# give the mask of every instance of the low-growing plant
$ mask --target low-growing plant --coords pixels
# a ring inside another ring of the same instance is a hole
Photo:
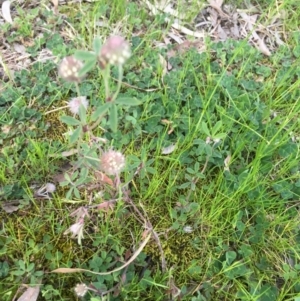
[[[88,272],[98,276],[111,275],[106,277],[107,282],[111,276],[115,280],[114,273],[123,269],[128,270],[128,265],[136,259],[152,235],[159,246],[162,258],[162,270],[166,271],[166,264],[158,236],[151,223],[130,198],[129,185],[134,176],[140,172],[139,167],[133,172],[129,181],[123,184],[121,174],[126,166],[126,159],[122,152],[113,149],[107,139],[97,135],[93,132],[102,133],[108,130],[116,132],[118,125],[119,113],[122,107],[135,106],[142,103],[135,98],[120,95],[123,76],[123,66],[131,54],[129,43],[123,38],[119,36],[110,36],[102,46],[99,38],[94,39],[93,52],[85,51],[76,51],[75,55],[66,57],[59,64],[59,75],[66,81],[73,83],[76,87],[78,95],[69,101],[67,107],[72,116],[66,115],[61,116],[60,120],[68,126],[67,136],[69,149],[62,154],[66,156],[71,156],[77,160],[71,162],[72,168],[64,174],[65,180],[61,182],[61,186],[67,187],[66,198],[71,199],[73,195],[80,200],[82,192],[80,189],[99,181],[103,190],[99,196],[104,201],[98,204],[94,202],[87,206],[81,206],[69,215],[76,221],[65,231],[65,235],[70,233],[73,238],[77,238],[79,246],[83,244],[84,234],[84,228],[90,218],[89,210],[110,210],[115,207],[117,202],[124,202],[131,207],[141,221],[144,228],[143,241],[140,246],[122,266],[108,272],[102,270],[110,267],[113,253],[109,254],[109,260],[105,265],[106,252],[102,252],[102,259],[96,256],[91,263],[96,260],[101,261],[102,268],[95,271],[92,263],[89,270],[78,268],[59,268],[53,271],[57,273]],[[86,96],[80,94],[80,84],[88,74],[97,64],[105,89],[104,101],[98,100],[91,101],[94,105],[90,106]],[[81,298],[89,291],[102,296],[111,292],[119,290],[122,284],[122,280],[118,285],[110,289],[106,287],[107,293],[103,292],[102,281],[97,285],[97,280],[92,287],[80,282],[75,288],[75,293]],[[111,88],[112,84],[111,70],[114,66],[118,71],[117,83],[114,92]],[[93,198],[97,198],[96,193]],[[127,277],[125,273],[122,277]]]

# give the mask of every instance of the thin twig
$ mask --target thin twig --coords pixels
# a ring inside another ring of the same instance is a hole
[[[123,189],[123,194],[125,198],[126,201],[131,205],[134,210],[144,222],[148,229],[150,229],[152,233],[154,239],[159,249],[161,256],[161,263],[162,271],[165,272],[166,272],[167,266],[163,250],[159,237],[157,233],[154,229],[150,220],[144,217],[144,216],[137,207],[131,199],[128,194],[127,190]]]

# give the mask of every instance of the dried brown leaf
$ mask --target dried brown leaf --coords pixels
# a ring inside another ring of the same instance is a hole
[[[114,185],[112,179],[110,178],[105,174],[99,171],[96,171],[95,174],[96,178],[100,181],[105,184],[107,184],[113,187]]]
[[[187,28],[180,24],[181,23],[177,20],[174,20],[174,21],[171,25],[173,28],[187,35],[198,38],[203,38],[207,35],[203,32],[197,31],[193,31]]]
[[[2,4],[2,15],[5,21],[11,24],[13,24],[13,21],[11,15],[11,11],[10,7],[11,5],[11,1],[4,1]]]
[[[209,1],[209,5],[213,7],[218,9],[222,9],[223,1],[224,0],[209,0],[208,3]]]
[[[173,123],[174,122],[167,119],[163,119],[162,118],[161,123],[168,125]]]
[[[18,43],[14,43],[13,46],[14,49],[17,53],[22,54],[27,54],[26,51],[26,47],[23,45]]]
[[[161,55],[159,53],[159,61],[162,68],[162,77],[163,77],[167,74],[168,70],[167,66],[168,66],[166,59]]]
[[[140,245],[138,249],[136,250],[132,256],[126,263],[119,267],[111,271],[107,272],[100,273],[92,271],[86,269],[74,268],[59,268],[52,271],[50,272],[53,273],[72,273],[83,272],[87,272],[91,273],[95,275],[109,275],[113,273],[121,270],[126,267],[134,261],[141,252],[148,242],[151,237],[151,232],[144,240]]]
[[[13,201],[9,202],[6,202],[1,205],[3,210],[8,213],[11,213],[16,211],[20,209],[19,208],[17,205],[19,205],[19,201]]]
[[[19,297],[17,301],[36,301],[39,295],[40,289],[40,285],[38,285],[34,287],[28,287],[26,291]]]
[[[270,57],[271,53],[264,41],[264,39],[260,37],[254,29],[255,27],[255,23],[257,19],[257,17],[259,16],[255,15],[250,16],[243,12],[239,12],[239,13],[242,18],[246,23],[246,28],[247,26],[248,30],[252,32],[251,37],[252,35],[254,46],[264,54]]]
[[[222,8],[223,2],[223,0],[209,0],[208,3],[209,1],[209,6],[215,9],[221,17],[225,17],[228,18],[230,17],[225,13],[224,13]]]
[[[129,249],[125,252],[124,259],[127,260],[128,260],[132,254],[131,250]]]
[[[225,158],[224,163],[224,170],[226,171],[230,171],[229,167],[231,159],[231,155],[229,155]]]
[[[97,208],[99,210],[106,211],[104,212],[112,211],[114,209],[116,201],[114,200],[109,200],[111,201],[106,201],[98,205]]]
[[[217,29],[218,39],[222,41],[228,40],[227,39],[228,37],[226,32],[225,31],[222,27],[221,25],[218,25]]]
[[[52,2],[54,6],[54,10],[55,14],[58,14],[58,8],[59,0],[51,0],[51,2]]]
[[[181,291],[175,284],[174,279],[172,276],[169,281],[169,287],[168,292],[171,296],[173,301],[174,298],[174,300],[180,295]]]
[[[286,44],[282,41],[280,36],[278,32],[275,32],[274,35],[276,44],[279,46]]]
[[[267,46],[262,38],[259,38],[255,44],[258,49],[264,54],[268,56],[271,56],[271,53]]]
[[[182,38],[177,32],[175,34],[175,30],[174,32],[170,32],[169,31],[168,36],[178,43],[178,44],[182,44],[184,41]]]
[[[70,149],[69,151],[65,151],[61,153],[62,158],[63,157],[66,157],[71,156],[77,153],[79,151],[76,149]]]
[[[239,39],[240,37],[240,30],[238,25],[237,22],[234,22],[233,26],[230,28],[231,33],[233,38],[235,39]]]

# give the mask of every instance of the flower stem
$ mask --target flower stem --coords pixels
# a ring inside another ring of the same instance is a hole
[[[104,70],[102,74],[103,75],[103,79],[105,88],[105,97],[107,100],[110,96],[110,88],[109,84],[110,72],[110,65],[108,64]]]
[[[80,93],[81,95],[78,83],[76,81],[75,85],[77,93],[77,96],[80,97],[81,96]]]
[[[88,129],[90,132],[94,129],[99,125],[101,121],[104,116],[103,114],[101,115],[100,115],[94,124],[89,127],[88,128]],[[105,133],[105,129],[101,129],[104,131]]]
[[[123,75],[123,67],[120,63],[118,66],[118,71],[119,71],[117,83],[117,88],[113,96],[111,102],[115,101],[120,91],[122,83]]]

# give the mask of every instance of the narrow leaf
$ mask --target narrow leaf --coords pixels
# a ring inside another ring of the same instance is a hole
[[[213,136],[221,129],[222,125],[222,121],[220,120],[217,122],[216,123],[213,128],[212,131]]]
[[[81,198],[79,190],[78,190],[75,186],[73,191],[76,198],[79,199]],[[78,236],[78,242],[80,246],[81,243],[80,238]]]
[[[94,68],[95,65],[97,60],[96,60],[95,56],[93,59],[87,60],[82,68],[79,72],[78,74],[80,77],[85,75],[87,73]]]
[[[93,60],[97,58],[96,57],[95,53],[88,51],[79,50],[75,52],[74,56],[79,60],[85,61],[89,60]]]
[[[114,101],[118,104],[131,106],[140,105],[141,103],[142,102],[138,100],[138,99],[130,97],[121,97],[115,100],[117,101]]]
[[[88,176],[88,169],[86,168],[82,168],[80,174],[80,178],[86,179]]]
[[[87,163],[88,163],[92,166],[97,169],[99,168],[99,164],[100,160],[98,155],[97,154],[94,150],[93,150],[89,151],[90,152],[84,154],[84,157]]]
[[[99,55],[99,53],[101,49],[101,42],[100,38],[96,37],[93,42],[93,49],[97,55],[98,53]]]
[[[115,132],[117,131],[118,121],[118,116],[117,107],[114,103],[111,108],[109,121],[110,125],[112,131]]]
[[[201,127],[202,131],[208,136],[210,136],[210,132],[208,128],[206,123],[204,122],[202,122]]]
[[[70,138],[70,143],[73,144],[78,141],[79,138],[82,131],[81,132],[82,128],[80,125],[79,127],[74,130],[72,134],[71,133],[69,140]]]
[[[108,110],[111,106],[111,103],[105,103],[105,104],[98,107],[97,107],[96,111],[92,114],[91,119],[92,121],[96,121],[98,118],[100,116],[104,115]]]
[[[81,124],[80,121],[73,117],[69,116],[61,116],[60,119],[62,122],[70,126],[80,125]]]
[[[87,123],[86,108],[81,104],[80,103],[79,112],[79,116],[81,123],[81,124],[85,125]]]

